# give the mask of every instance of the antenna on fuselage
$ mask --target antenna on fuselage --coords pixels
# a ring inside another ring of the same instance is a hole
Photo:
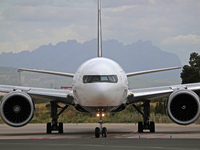
[[[98,0],[98,42],[97,40],[98,44],[98,47],[97,48],[98,52],[97,57],[102,57],[102,34],[101,19],[101,0]]]

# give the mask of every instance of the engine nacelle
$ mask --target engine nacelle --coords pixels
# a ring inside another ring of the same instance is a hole
[[[199,118],[200,114],[200,100],[198,95],[194,92],[186,89],[181,89],[183,90],[178,90],[173,92],[170,96],[166,104],[166,110],[168,115],[172,121],[178,124],[182,125],[186,125],[190,124],[194,122]]]
[[[34,111],[35,109],[34,104],[30,96],[27,94],[23,92],[19,91],[14,91],[5,95],[2,100],[0,104],[0,114],[3,121],[7,124],[14,127],[20,127],[25,125],[31,121],[34,115]]]

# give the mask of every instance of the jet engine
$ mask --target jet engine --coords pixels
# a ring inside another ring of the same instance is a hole
[[[25,125],[31,121],[34,115],[34,111],[35,109],[34,104],[30,96],[24,92],[20,91],[14,91],[5,95],[2,100],[0,104],[0,114],[3,121],[7,124],[14,127],[20,127]]]
[[[186,125],[190,124],[194,122],[199,118],[200,114],[200,100],[197,94],[192,91],[185,89],[181,89],[183,90],[178,90],[173,92],[170,96],[166,104],[166,110],[168,115],[172,121],[180,125]]]

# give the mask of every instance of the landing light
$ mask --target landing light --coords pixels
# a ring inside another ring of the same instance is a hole
[[[100,117],[101,114],[101,117],[104,117],[106,115],[104,113],[100,114],[100,113],[97,113],[96,116],[99,117]]]

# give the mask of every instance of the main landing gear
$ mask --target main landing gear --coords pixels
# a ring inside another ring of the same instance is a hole
[[[144,131],[142,130],[150,130],[150,132],[155,132],[155,123],[153,122],[149,122],[150,112],[150,101],[148,100],[146,101],[144,101],[144,103],[138,107],[134,104],[132,106],[143,116],[143,120],[145,121],[141,122],[138,122],[138,132],[141,133]],[[143,112],[138,108],[143,107]]]
[[[58,133],[63,133],[63,124],[62,122],[58,123],[58,121],[57,123],[59,115],[66,109],[68,108],[68,105],[67,105],[64,107],[63,108],[59,106],[57,102],[52,101],[50,102],[51,106],[51,115],[52,121],[51,123],[47,123],[47,127],[46,130],[47,128],[46,132],[49,134],[53,131],[58,131]],[[62,109],[57,115],[58,110],[57,108],[62,108]]]
[[[105,115],[102,113],[96,115],[100,117],[100,118],[98,122],[100,125],[100,127],[96,127],[95,130],[95,137],[97,138],[101,137],[100,136],[101,133],[103,138],[104,136],[106,139],[107,135],[107,128],[106,127],[102,127],[103,122],[102,117]]]

